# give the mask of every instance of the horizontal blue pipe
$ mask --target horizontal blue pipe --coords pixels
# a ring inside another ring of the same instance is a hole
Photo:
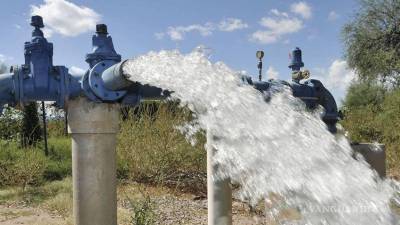
[[[135,92],[138,95],[145,99],[164,98],[170,95],[170,91],[163,91],[161,88],[149,85],[144,85],[138,82],[134,82],[128,79],[129,76],[123,72],[123,68],[127,60],[116,64],[105,70],[102,74],[102,78],[104,85],[104,87],[110,90],[114,91],[127,90],[131,92]]]

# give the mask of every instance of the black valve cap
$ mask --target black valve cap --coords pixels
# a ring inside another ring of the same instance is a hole
[[[43,20],[41,16],[36,15],[31,17],[31,21],[30,25],[38,28],[42,28],[44,27]]]
[[[107,29],[107,25],[105,24],[97,24],[96,27],[96,33],[101,34],[108,34]]]

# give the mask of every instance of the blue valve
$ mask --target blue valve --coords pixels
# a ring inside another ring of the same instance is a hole
[[[307,108],[312,110],[317,108],[319,105],[323,107],[324,111],[321,117],[326,124],[330,132],[334,133],[337,131],[336,124],[339,119],[339,114],[336,102],[334,98],[330,92],[324,86],[319,80],[314,79],[310,79],[305,81],[301,83],[300,80],[302,79],[292,79],[292,82],[288,82],[281,80],[257,81],[252,81],[251,77],[243,77],[242,79],[244,82],[254,86],[254,88],[262,92],[269,91],[271,90],[271,88],[277,85],[283,85],[287,86],[291,89],[294,96],[302,100],[305,104]],[[296,47],[292,52],[289,68],[291,68],[293,73],[305,73],[299,70],[304,66],[302,59],[302,52],[300,48]]]

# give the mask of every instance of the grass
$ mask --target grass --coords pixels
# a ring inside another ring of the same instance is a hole
[[[10,187],[4,188],[0,190],[0,204],[5,205],[19,205],[42,209],[54,215],[58,215],[62,217],[66,224],[73,224],[72,217],[72,179],[68,177],[60,181],[47,182],[39,186],[33,186],[27,187],[24,191],[20,188]],[[126,185],[119,185],[118,192],[119,199],[118,216],[119,225],[150,225],[154,224],[156,216],[153,210],[153,203],[150,198],[150,193],[152,194],[159,193],[160,195],[166,193],[165,190],[157,188],[148,188],[149,192],[147,191],[147,187],[142,184],[133,183]],[[31,215],[33,211],[9,210],[1,214],[4,219],[9,219]]]
[[[71,142],[70,138],[66,137],[53,137],[49,139],[48,143],[49,147],[49,153],[47,166],[46,170],[44,174],[44,180],[60,180],[64,178],[72,175],[72,165],[71,146]]]
[[[72,193],[60,193],[51,198],[50,198],[43,202],[44,207],[48,210],[64,217],[67,217],[71,215],[72,209]]]
[[[12,187],[3,188],[0,192],[0,204],[18,203],[22,203],[26,205],[30,205],[35,206],[41,205],[45,203],[59,195],[70,195],[72,198],[72,187],[71,178],[66,178],[61,181],[55,181],[46,183],[40,186],[29,186],[24,190],[20,188]],[[56,208],[56,210],[60,209],[61,212],[65,208],[64,206],[60,208]],[[66,199],[59,199],[63,201]]]
[[[53,138],[49,138],[49,155],[46,157],[40,145],[25,149],[20,147],[19,143],[15,141],[8,141],[0,140],[0,186],[15,185],[23,186],[30,185],[38,185],[45,181],[59,180],[72,175],[71,164],[72,166],[71,155],[71,142],[69,138],[61,137],[63,138]]]
[[[73,225],[72,216],[72,181],[70,177],[68,177],[60,181],[47,182],[39,186],[29,186],[24,190],[18,187],[8,187],[0,190],[0,204],[7,205],[21,205],[25,207],[29,207],[42,209],[53,215],[57,215],[62,217],[64,222],[63,225]],[[2,217],[6,216],[4,219],[8,220],[13,218],[29,216],[31,214],[37,214],[37,212],[32,210],[17,210],[13,209],[13,210],[2,212]],[[43,224],[41,221],[39,224]]]

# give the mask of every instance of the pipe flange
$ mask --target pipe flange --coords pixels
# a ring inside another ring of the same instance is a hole
[[[101,99],[98,98],[93,92],[90,86],[89,85],[89,72],[91,71],[87,71],[83,77],[82,80],[81,86],[83,91],[86,96],[87,97],[91,100],[95,102],[101,103]]]
[[[103,101],[116,101],[120,99],[126,95],[127,91],[123,90],[124,91],[114,91],[107,89],[104,85],[104,83],[102,77],[101,77],[103,72],[107,69],[115,64],[115,61],[111,60],[105,60],[98,63],[90,70],[88,78],[88,84],[92,92],[99,98]]]

